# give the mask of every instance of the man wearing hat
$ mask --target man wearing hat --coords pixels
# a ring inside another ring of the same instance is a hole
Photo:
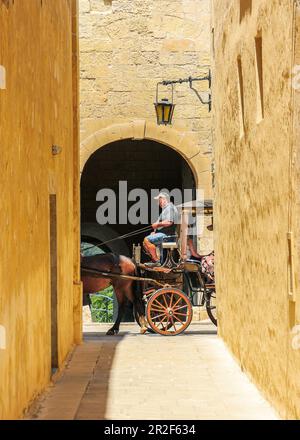
[[[162,244],[165,238],[169,236],[175,235],[176,231],[176,225],[178,221],[178,213],[177,209],[174,204],[170,202],[170,198],[168,194],[164,192],[162,192],[154,199],[157,200],[162,211],[157,221],[152,225],[153,231],[151,235],[147,236],[144,240],[143,244],[146,251],[151,257],[152,261],[151,266],[160,266],[160,261],[157,252],[156,247],[161,247]]]

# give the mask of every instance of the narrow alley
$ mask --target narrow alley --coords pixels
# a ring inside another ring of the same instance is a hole
[[[137,325],[123,324],[119,337],[108,337],[104,334],[108,327],[104,324],[86,324],[84,343],[76,348],[65,370],[53,386],[36,401],[27,418],[45,420],[65,419],[150,420],[184,419],[188,420],[223,419],[277,420],[276,414],[235,362],[216,333],[215,327],[206,320],[200,324],[192,324],[189,331],[175,338],[158,336],[154,334],[139,335]]]

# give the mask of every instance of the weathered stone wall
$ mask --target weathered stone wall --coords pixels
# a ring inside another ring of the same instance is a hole
[[[0,95],[1,194],[0,203],[1,256],[0,275],[0,418],[18,418],[31,400],[49,383],[51,374],[50,240],[49,194],[57,194],[58,271],[57,278],[58,302],[57,306],[58,322],[58,363],[60,367],[74,342],[73,320],[73,280],[79,281],[72,268],[79,264],[73,258],[74,226],[79,220],[77,202],[73,203],[73,184],[76,173],[72,166],[78,155],[73,135],[77,131],[76,115],[73,111],[73,91],[76,97],[76,77],[72,72],[72,57],[74,40],[72,45],[72,25],[76,20],[76,0],[55,0],[6,1],[0,0],[0,64],[2,68]],[[54,143],[62,148],[61,154],[53,157],[51,147]]]
[[[101,120],[101,127],[131,119],[144,119],[155,120],[154,105],[157,82],[163,79],[176,79],[186,77],[190,75],[197,76],[204,72],[200,65],[210,65],[210,0],[159,0],[155,1],[133,0],[114,0],[107,2],[100,0],[80,0],[81,108],[82,133],[83,137],[92,130],[95,124]],[[202,107],[193,93],[184,85],[176,87],[175,102],[176,100],[175,127],[193,132],[195,136],[195,143],[201,147],[202,152],[210,151],[210,118],[206,107]]]
[[[158,0],[154,1],[136,0],[114,0],[110,1],[98,0],[80,0],[81,133],[82,147],[82,168],[92,152],[86,145],[91,143],[91,137],[99,137],[99,148],[106,134],[109,140],[112,131],[121,135],[115,136],[116,140],[135,137],[130,133],[136,133],[140,139],[152,139],[158,141],[163,138],[166,144],[176,149],[187,159],[195,172],[198,188],[205,188],[207,198],[211,196],[211,117],[207,106],[202,106],[196,96],[189,88],[188,84],[176,85],[174,98],[176,105],[173,127],[158,128],[158,138],[150,137],[153,133],[152,125],[156,124],[154,105],[156,94],[156,83],[164,79],[176,79],[207,74],[208,69],[201,66],[210,64],[210,0]],[[178,133],[182,136],[180,146],[172,144],[174,138],[178,137]],[[207,90],[207,82],[194,85],[200,90]],[[160,98],[166,97],[163,88]]]
[[[296,2],[289,0],[277,2],[266,0],[255,1],[213,0],[214,53],[214,152],[216,164],[215,219],[216,271],[218,299],[219,332],[244,369],[285,418],[300,418],[300,378],[299,373],[300,351],[295,344],[294,326],[300,323],[300,300],[298,277],[294,287],[294,302],[288,295],[292,288],[292,281],[299,264],[295,246],[292,268],[287,239],[290,230],[299,238],[299,229],[295,220],[299,211],[293,197],[292,176],[297,184],[293,168],[293,151],[299,150],[299,140],[293,132],[293,113],[295,109],[291,79],[294,62],[294,49],[295,37],[299,59],[299,35],[294,24]],[[262,38],[262,69],[259,68],[259,41],[254,38]],[[299,127],[299,119],[295,123],[295,127]],[[263,95],[263,118],[261,113]],[[259,76],[263,79],[263,83],[258,81]]]

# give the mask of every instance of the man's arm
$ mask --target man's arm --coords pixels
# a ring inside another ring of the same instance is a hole
[[[159,228],[163,228],[168,227],[173,225],[173,222],[166,220],[163,221],[154,223],[153,225],[152,223],[152,228],[155,230]]]
[[[153,229],[162,228],[166,228],[171,226],[174,225],[176,216],[175,213],[176,208],[172,205],[170,204],[164,210],[161,216],[162,217],[164,218],[160,219],[152,225]]]

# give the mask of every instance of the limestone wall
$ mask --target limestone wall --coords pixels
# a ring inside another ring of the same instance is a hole
[[[220,334],[244,369],[285,418],[300,418],[300,379],[299,372],[300,352],[292,332],[300,321],[300,299],[297,267],[299,266],[296,246],[292,243],[291,252],[288,245],[288,232],[293,232],[295,244],[300,234],[296,219],[299,214],[292,186],[299,187],[293,163],[299,148],[299,119],[293,122],[293,115],[299,98],[292,88],[292,69],[295,63],[295,45],[299,53],[299,34],[295,33],[296,2],[289,0],[278,1],[261,0],[257,1],[213,0],[214,51],[214,152],[216,165],[215,220],[216,269]],[[260,62],[260,47],[262,47],[262,66]]]
[[[82,148],[89,143],[88,139],[102,130],[121,132],[119,139],[128,136],[134,130],[131,124],[136,124],[142,120],[144,129],[141,138],[147,138],[147,133],[156,122],[154,107],[156,92],[156,83],[164,79],[176,79],[205,74],[209,71],[201,66],[210,64],[210,0],[158,0],[154,1],[142,0],[80,0],[81,108],[81,132]],[[187,84],[176,86],[175,95],[176,108],[173,127],[164,128],[162,136],[170,147],[178,131],[182,136],[180,151],[195,167],[200,187],[205,187],[207,196],[211,196],[211,166],[210,162],[211,144],[211,119],[207,106],[202,106]],[[82,169],[92,151],[82,154]],[[207,84],[198,84],[199,90],[207,90]],[[99,148],[102,144],[103,134],[99,140]],[[191,154],[191,144],[195,152]],[[164,91],[160,97],[164,97]]]
[[[60,367],[74,343],[73,316],[73,280],[78,281],[77,274],[73,276],[73,264],[79,266],[73,258],[73,226],[78,220],[78,205],[73,203],[73,183],[76,173],[73,169],[73,162],[79,154],[72,135],[77,132],[76,115],[73,111],[73,91],[76,97],[76,77],[72,72],[72,13],[74,23],[76,16],[76,2],[72,0],[25,0],[0,0],[0,55],[1,75],[0,98],[0,142],[1,148],[0,163],[1,167],[0,182],[1,191],[0,206],[1,253],[0,276],[0,418],[18,418],[31,400],[49,383],[51,374],[50,238],[49,195],[56,194],[57,200],[58,271],[57,275],[58,363]],[[59,155],[53,157],[51,148],[54,143],[63,149]]]

